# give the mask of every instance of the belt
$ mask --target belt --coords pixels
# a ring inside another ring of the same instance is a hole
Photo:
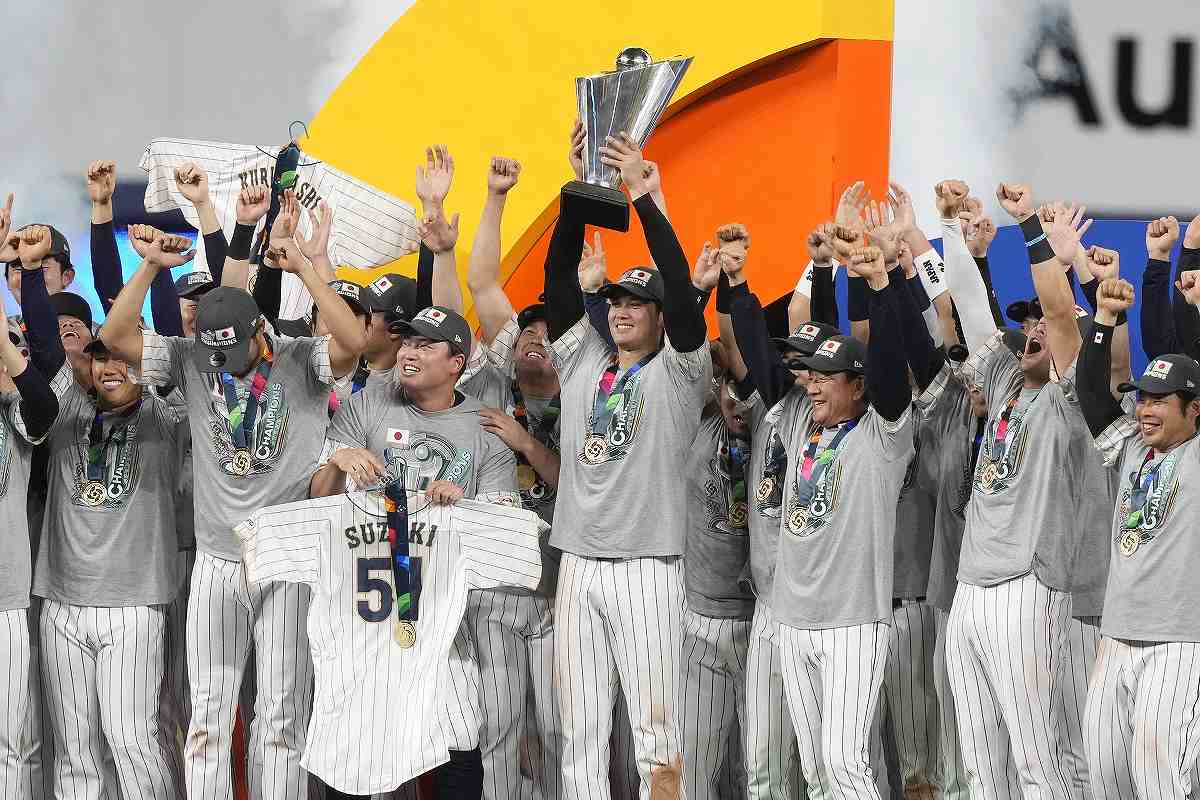
[[[906,606],[924,603],[926,600],[926,596],[914,596],[910,597],[894,598],[892,602],[892,606],[894,610]]]

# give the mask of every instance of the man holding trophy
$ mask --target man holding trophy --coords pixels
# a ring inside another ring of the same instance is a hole
[[[649,796],[651,781],[677,765],[681,747],[674,711],[683,609],[682,556],[687,517],[685,481],[671,480],[695,436],[713,372],[702,309],[697,304],[686,257],[668,221],[650,196],[640,149],[688,66],[688,59],[652,63],[644,50],[630,49],[620,54],[617,71],[576,81],[585,136],[582,143],[582,178],[564,187],[560,216],[547,254],[545,295],[551,354],[561,385],[561,460],[558,507],[551,543],[563,551],[556,609],[555,670],[563,718],[563,798],[609,797],[607,747],[617,684],[627,699],[643,799]],[[587,223],[623,230],[628,226],[628,202],[617,189],[619,176],[638,215],[656,268],[634,267],[600,290],[609,302],[608,323],[616,353],[588,322],[577,274]]]

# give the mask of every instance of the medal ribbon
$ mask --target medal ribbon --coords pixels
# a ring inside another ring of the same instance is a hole
[[[1128,529],[1136,529],[1142,521],[1143,515],[1142,511],[1148,499],[1149,491],[1161,469],[1166,466],[1166,473],[1168,480],[1172,477],[1178,456],[1178,447],[1170,453],[1165,455],[1147,472],[1146,468],[1154,459],[1155,450],[1151,450],[1147,453],[1137,473],[1130,475],[1131,488],[1130,499],[1130,512],[1125,521],[1124,527]]]
[[[841,424],[829,446],[817,454],[817,450],[823,431],[819,425],[811,434],[805,451],[800,474],[796,480],[797,490],[796,505],[807,506],[811,500],[816,487],[827,468],[836,458],[838,449],[845,438],[857,425],[860,417]]]
[[[272,354],[268,350],[258,366],[251,382],[250,390],[243,399],[239,399],[237,389],[238,380],[228,373],[221,373],[220,378],[227,407],[231,436],[234,446],[240,449],[251,449],[248,439],[252,435],[261,400],[266,391],[272,366]]]
[[[532,424],[518,382],[514,379],[511,384],[511,389],[514,405],[513,417],[520,423],[524,430],[530,433],[543,444],[547,444],[552,441],[554,429],[557,425],[561,410],[561,394],[555,394],[546,407],[541,419],[537,421],[536,425]],[[527,463],[519,452],[517,456],[518,463]]]
[[[634,380],[643,367],[657,355],[657,351],[648,354],[631,367],[617,381],[618,365],[616,355],[612,357],[609,365],[600,378],[598,383],[592,418],[592,433],[603,436],[607,434],[609,423],[617,406],[627,390],[634,384]]]
[[[746,500],[747,496],[745,477],[745,471],[749,458],[750,451],[748,442],[731,434],[726,426],[722,426],[718,438],[718,454],[724,467],[723,473],[728,476],[728,485],[725,487],[730,506],[735,502]]]
[[[370,372],[369,367],[364,359],[360,359],[359,364],[352,378],[351,389],[351,395],[356,394],[364,388],[367,382]],[[335,390],[331,390],[329,395],[328,410],[328,414],[331,419],[340,407],[341,403]]]
[[[407,495],[403,474],[387,485],[384,490],[384,502],[388,540],[391,552],[398,619],[415,622],[418,617],[421,580],[418,560],[411,559],[409,552],[409,527]]]
[[[103,437],[103,411],[97,410],[89,430],[89,438],[86,456],[86,474],[89,481],[105,482],[106,478],[105,472],[108,451],[114,437],[124,426],[120,425],[114,420],[107,437]],[[127,418],[135,414],[140,407],[141,399],[122,417]]]

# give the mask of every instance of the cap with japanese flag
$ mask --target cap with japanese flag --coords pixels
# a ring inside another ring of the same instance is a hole
[[[1138,391],[1154,395],[1185,394],[1193,397],[1200,396],[1200,364],[1188,356],[1180,354],[1167,354],[1150,361],[1139,380],[1119,384],[1118,391],[1123,392]]]
[[[242,374],[250,367],[250,343],[255,337],[261,312],[250,294],[243,290],[230,287],[217,287],[202,296],[198,304],[195,328],[194,364],[200,372]]]
[[[389,332],[419,336],[436,341],[448,342],[452,350],[462,355],[470,355],[472,336],[470,327],[464,318],[449,308],[438,306],[431,306],[420,311],[410,320],[396,320],[389,325]]]
[[[812,356],[821,343],[834,336],[840,335],[840,330],[833,326],[818,322],[810,322],[802,325],[787,338],[776,338],[772,340],[779,350],[794,350],[804,356]]]
[[[393,273],[389,273],[380,276],[364,287],[361,293],[361,302],[367,311],[385,314],[385,323],[390,324],[401,319],[410,319],[416,311],[416,282],[408,277]]]
[[[867,348],[862,342],[852,336],[836,335],[828,338],[817,347],[813,355],[802,359],[802,362],[808,369],[824,373],[835,373],[844,372],[859,375],[865,374],[867,358]]]
[[[641,267],[636,267],[625,271],[617,282],[607,284],[600,289],[598,293],[602,296],[611,300],[615,296],[623,294],[630,294],[645,300],[650,300],[661,305],[665,294],[663,281],[659,270]]]

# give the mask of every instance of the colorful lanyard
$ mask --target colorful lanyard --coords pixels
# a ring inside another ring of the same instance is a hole
[[[526,431],[531,433],[541,444],[547,444],[552,440],[554,431],[557,426],[561,410],[561,399],[560,394],[555,394],[546,407],[541,418],[535,426],[531,424],[524,398],[517,381],[513,380],[511,384],[511,390],[514,406],[513,416],[522,426]],[[523,457],[518,453],[518,461]]]
[[[1036,400],[1037,394],[1030,401],[1020,413],[1016,412],[1020,392],[1010,399],[1006,407],[998,419],[993,437],[988,450],[994,461],[1003,461],[1006,454],[1006,441],[1011,430],[1014,434],[1023,421],[1024,410]],[[994,455],[993,449],[997,449]]]
[[[607,433],[609,423],[626,391],[637,385],[634,380],[644,366],[657,355],[657,350],[645,356],[627,370],[618,381],[616,377],[619,370],[616,355],[612,356],[610,363],[600,378],[598,383],[592,418],[592,434],[604,435]]]
[[[107,437],[103,437],[103,420],[104,412],[97,410],[89,430],[86,473],[88,481],[104,481],[108,450],[115,435],[126,427],[114,421]],[[141,404],[141,399],[122,417],[127,419],[137,412]]]
[[[370,375],[370,370],[365,359],[360,359],[359,365],[352,378],[351,387],[351,395],[356,394],[364,388]],[[331,419],[340,407],[341,403],[335,390],[331,390],[329,395],[328,410],[328,414]]]
[[[388,539],[391,551],[398,618],[404,621],[417,621],[421,588],[420,559],[410,559],[409,546],[409,529],[407,495],[403,474],[387,485],[384,490],[384,501]]]
[[[1131,483],[1130,502],[1130,512],[1127,516],[1124,527],[1128,529],[1135,529],[1141,524],[1150,490],[1162,468],[1166,466],[1166,473],[1168,481],[1173,476],[1178,448],[1169,453],[1164,454],[1147,472],[1146,468],[1154,459],[1155,450],[1148,451],[1137,473],[1130,476]]]
[[[820,425],[810,434],[809,442],[805,450],[800,473],[797,479],[797,505],[806,507],[811,500],[815,490],[828,466],[836,459],[838,449],[845,438],[857,425],[861,418],[857,418],[841,424],[830,445],[817,455],[817,449],[824,430]]]
[[[745,501],[747,497],[745,473],[750,454],[749,443],[745,440],[731,434],[727,427],[722,424],[718,438],[718,455],[724,468],[723,473],[729,476],[729,485],[727,489],[731,502]]]
[[[240,449],[249,449],[249,438],[252,434],[262,397],[266,393],[273,361],[271,352],[267,351],[257,368],[249,391],[243,400],[238,397],[238,380],[228,373],[221,373],[220,377],[228,412],[228,420],[233,444]]]

